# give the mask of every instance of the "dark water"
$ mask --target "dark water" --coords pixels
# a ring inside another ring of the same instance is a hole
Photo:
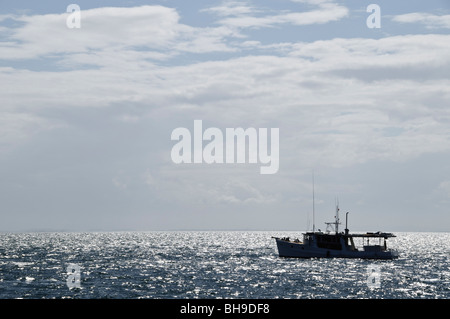
[[[0,298],[123,298],[127,299],[148,298],[321,298],[431,298],[450,299],[450,268],[449,253],[450,233],[396,233],[397,237],[387,242],[389,246],[399,251],[400,259],[391,261],[374,261],[351,259],[286,259],[278,257],[274,241],[270,236],[287,236],[298,237],[300,233],[280,232],[135,232],[93,233],[36,233],[0,234]],[[378,267],[377,287],[371,286],[369,268]],[[78,282],[75,275],[79,275]]]

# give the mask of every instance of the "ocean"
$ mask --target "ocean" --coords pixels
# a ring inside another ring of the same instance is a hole
[[[0,233],[0,299],[146,299],[214,299],[218,298],[251,299],[450,299],[450,233],[395,233],[397,237],[388,240],[388,247],[398,249],[400,256],[397,260],[323,259],[291,259],[278,257],[274,236],[300,237],[301,232],[249,231],[156,231],[152,232],[20,233]]]

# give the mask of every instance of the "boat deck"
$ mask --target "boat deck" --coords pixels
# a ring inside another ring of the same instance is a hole
[[[342,233],[337,234],[333,233],[313,232],[308,232],[305,234],[325,235],[329,235],[333,236],[340,235],[347,237],[353,237],[372,238],[389,238],[396,237],[393,233],[378,232],[356,233],[351,234],[349,232],[348,234]]]

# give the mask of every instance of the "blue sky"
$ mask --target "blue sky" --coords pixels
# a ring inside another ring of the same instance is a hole
[[[398,231],[450,231],[450,181],[450,4],[446,1],[386,1],[270,0],[259,1],[78,1],[81,11],[81,29],[69,29],[66,24],[68,1],[1,1],[0,28],[0,200],[1,231],[56,230],[75,230],[254,229],[259,230],[304,230],[311,227],[311,174],[315,174],[317,225],[334,218],[335,197],[339,198],[341,211],[350,211],[351,229]],[[171,161],[171,132],[178,127],[192,128],[195,119],[202,119],[204,127],[231,128],[280,128],[280,170],[274,175],[259,175],[259,164],[176,164]],[[381,28],[368,28],[366,7],[373,2],[381,7]]]

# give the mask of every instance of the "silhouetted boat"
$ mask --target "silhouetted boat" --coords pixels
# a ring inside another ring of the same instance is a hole
[[[393,233],[377,232],[370,232],[358,234],[351,234],[347,227],[348,211],[346,215],[346,227],[345,232],[339,232],[339,208],[337,204],[336,211],[335,222],[327,223],[327,230],[326,232],[318,231],[307,232],[303,234],[303,241],[296,239],[272,237],[276,240],[278,251],[280,257],[312,258],[313,257],[336,258],[359,258],[382,259],[393,259],[398,258],[398,252],[387,248],[386,239],[396,237]],[[361,238],[363,242],[362,248],[357,248],[355,244],[355,238]],[[378,239],[378,244],[370,244],[371,239]],[[334,232],[328,231],[328,228],[334,226]],[[383,239],[383,244],[380,243]]]

